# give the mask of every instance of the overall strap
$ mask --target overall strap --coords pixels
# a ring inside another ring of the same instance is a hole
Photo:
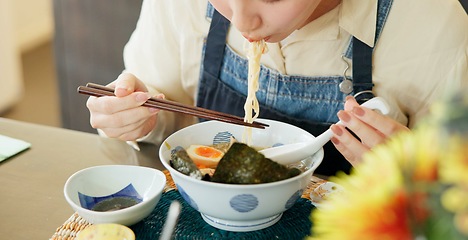
[[[226,42],[226,38],[230,23],[227,19],[222,16],[217,10],[214,10],[213,13],[208,35],[206,41],[206,46],[203,65],[204,70],[202,74],[209,74],[214,77],[218,77],[219,76],[223,60]]]
[[[372,60],[373,48],[364,43],[355,37],[353,37],[352,41],[352,45],[353,77],[353,89],[355,94],[359,94],[360,96],[356,96],[361,103],[373,97],[372,90],[374,85],[372,81]],[[376,30],[375,43],[376,43],[384,25],[392,4],[394,0],[378,0],[378,6],[376,26]]]
[[[460,2],[462,6],[467,13],[468,15],[468,0],[460,0]]]
[[[372,82],[372,58],[373,48],[367,45],[355,37],[353,37],[353,60],[352,58],[353,66],[353,85],[354,93],[358,93],[366,91],[371,91],[374,85]]]

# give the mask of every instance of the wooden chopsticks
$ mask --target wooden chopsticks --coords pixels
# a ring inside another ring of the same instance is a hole
[[[237,116],[224,113],[203,108],[184,104],[172,101],[154,98],[149,98],[143,105],[143,106],[156,108],[168,111],[186,114],[205,119],[210,120],[216,120],[228,123],[263,129],[269,126],[263,123],[257,122],[250,123],[244,122],[243,118]],[[97,97],[108,96],[114,96],[114,89],[104,86],[93,83],[87,83],[86,86],[80,86],[77,88],[78,93]]]

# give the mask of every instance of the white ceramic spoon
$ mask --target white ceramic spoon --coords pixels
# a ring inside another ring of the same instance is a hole
[[[331,129],[329,129],[323,133],[315,138],[309,141],[290,144],[283,145],[275,147],[264,149],[259,152],[265,155],[265,157],[270,159],[281,164],[285,165],[297,162],[306,158],[314,154],[318,151],[330,140],[333,135]],[[389,113],[389,107],[387,103],[381,97],[375,97],[360,105],[369,109],[378,110],[385,115]],[[339,124],[342,122],[340,121],[335,124]]]

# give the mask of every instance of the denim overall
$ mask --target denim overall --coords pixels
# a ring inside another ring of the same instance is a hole
[[[316,136],[327,130],[331,124],[339,120],[336,113],[343,108],[346,94],[340,91],[339,84],[343,81],[344,76],[303,76],[283,75],[272,69],[261,66],[257,96],[260,106],[260,118],[273,119],[289,123],[299,127]],[[210,29],[204,47],[204,57],[197,99],[197,106],[224,112],[243,117],[244,113],[244,105],[247,93],[248,61],[234,52],[226,43],[226,37],[230,23],[209,4],[206,16],[212,18]],[[372,85],[372,48],[353,37],[348,47],[343,52],[345,58],[353,59],[353,87],[352,94],[364,91],[371,94]],[[351,166],[348,162],[336,149],[330,141],[324,147],[324,160],[315,172],[324,175],[332,175],[339,171],[349,172]],[[384,24],[393,0],[379,0],[378,9],[376,40]],[[366,94],[360,94],[360,97],[369,98]]]

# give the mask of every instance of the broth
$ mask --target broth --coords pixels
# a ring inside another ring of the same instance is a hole
[[[113,197],[99,202],[94,205],[94,206],[91,210],[95,211],[104,212],[114,211],[127,208],[137,204],[138,203],[142,201],[134,198],[128,197]]]

